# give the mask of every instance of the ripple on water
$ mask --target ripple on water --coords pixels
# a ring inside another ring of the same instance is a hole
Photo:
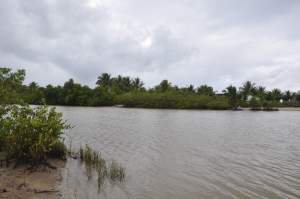
[[[278,198],[300,198],[300,112],[290,112],[286,111],[270,113],[264,113],[220,111],[151,110],[140,109],[58,107],[69,121],[77,126],[68,133],[72,138],[74,147],[78,147],[82,144],[88,143],[95,149],[101,151],[106,158],[114,159],[122,163],[126,170],[126,182],[122,184],[106,183],[99,197],[111,199],[118,198],[155,199],[159,198],[170,199],[188,199],[211,198],[217,199]],[[83,167],[72,160],[68,162],[64,175],[64,181],[62,185],[64,192],[64,198],[91,198],[99,198],[94,180],[87,182]]]

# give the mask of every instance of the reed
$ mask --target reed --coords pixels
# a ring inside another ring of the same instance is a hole
[[[117,181],[123,181],[125,177],[125,170],[121,165],[114,161],[113,160],[109,167],[109,176],[111,180],[115,181],[119,180]]]
[[[91,176],[93,171],[95,171],[97,175],[98,188],[100,189],[104,183],[105,179],[109,179],[115,182],[120,182],[124,181],[125,177],[125,168],[115,161],[112,161],[109,165],[107,162],[103,157],[102,159],[101,153],[97,152],[87,145],[84,146],[86,147],[80,147],[79,152],[77,153],[81,161],[84,163],[87,170],[87,173],[89,180]]]

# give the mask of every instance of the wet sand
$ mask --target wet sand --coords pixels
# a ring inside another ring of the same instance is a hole
[[[281,111],[300,111],[300,107],[283,107],[278,109]]]
[[[58,169],[50,169],[49,167],[41,166],[37,168],[31,169],[27,166],[21,166],[17,168],[13,169],[12,167],[6,168],[0,168],[0,199],[43,199],[45,198],[50,199],[54,199],[61,198],[61,195],[58,189],[58,186],[62,179],[61,174],[61,170],[64,166],[65,162],[58,160],[51,160],[50,163]]]

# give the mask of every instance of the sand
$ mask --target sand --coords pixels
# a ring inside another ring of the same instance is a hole
[[[26,166],[20,166],[16,168],[8,167],[10,168],[0,168],[0,199],[46,199],[56,199],[61,197],[58,187],[62,179],[61,174],[61,170],[64,166],[64,161],[54,160],[50,160],[50,164],[58,168],[56,169],[51,169],[45,166],[40,166],[37,168],[33,169]]]

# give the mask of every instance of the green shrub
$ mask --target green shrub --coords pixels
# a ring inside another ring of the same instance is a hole
[[[21,161],[36,163],[46,161],[48,157],[64,158],[66,151],[62,138],[63,130],[70,128],[70,127],[62,118],[62,114],[55,111],[55,108],[50,108],[46,106],[41,106],[33,108],[27,105],[19,106],[21,105],[9,105],[7,106],[2,106],[0,110],[0,131],[2,146],[2,150],[6,151],[9,157]]]
[[[252,97],[249,103],[249,104],[251,108],[251,110],[261,110],[262,109],[262,105],[260,101],[255,98],[257,97]]]
[[[66,146],[64,142],[60,140],[58,140],[50,147],[48,155],[49,155],[49,157],[55,158],[59,158],[65,160],[67,157],[67,151],[68,151]]]
[[[140,92],[136,93],[129,93],[115,97],[115,104],[121,104],[127,107],[153,108],[160,108],[183,109],[218,109],[216,110],[226,109],[230,108],[227,98],[222,96],[211,96],[192,94],[185,95],[172,92],[159,93],[155,92],[151,93],[147,92]]]
[[[274,107],[278,106],[277,105],[276,102],[265,101],[263,105],[263,110],[266,111],[278,111],[279,109]]]

